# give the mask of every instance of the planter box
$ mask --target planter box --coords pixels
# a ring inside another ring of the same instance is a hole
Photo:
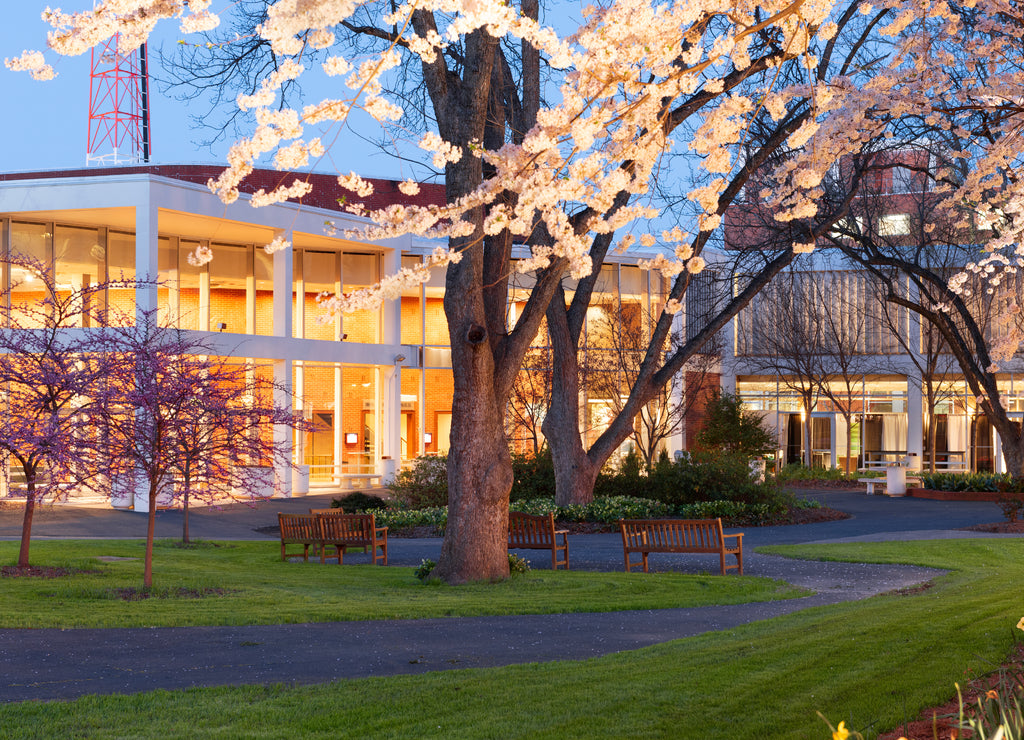
[[[907,495],[911,497],[942,501],[998,502],[1002,498],[1008,496],[1024,499],[1024,494],[1004,494],[999,492],[979,491],[943,491],[920,488],[908,488]]]

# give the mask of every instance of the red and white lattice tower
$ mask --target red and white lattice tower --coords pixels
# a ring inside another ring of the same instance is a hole
[[[150,154],[150,138],[147,59],[145,45],[127,53],[118,52],[119,36],[115,35],[101,47],[92,49],[88,136],[86,165],[136,164],[148,162]]]

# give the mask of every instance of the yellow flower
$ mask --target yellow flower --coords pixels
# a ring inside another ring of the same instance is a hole
[[[1017,628],[1023,630],[1024,630],[1024,617],[1022,617],[1020,621],[1017,624]]]
[[[848,740],[850,733],[845,727],[845,722],[841,721],[838,726],[838,727],[833,733],[833,740]]]
[[[986,696],[989,699],[998,699],[999,697],[998,693],[995,689],[987,691]]]

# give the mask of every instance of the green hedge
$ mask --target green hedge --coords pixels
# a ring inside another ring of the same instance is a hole
[[[1004,474],[978,473],[924,473],[920,475],[922,485],[925,489],[943,491],[974,491],[993,492],[1009,490],[1008,487],[1011,483],[1011,476]]]

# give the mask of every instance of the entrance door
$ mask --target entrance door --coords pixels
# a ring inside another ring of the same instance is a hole
[[[411,411],[402,411],[402,421],[400,426],[401,440],[401,459],[406,460],[418,456],[419,452],[419,448],[417,434],[416,413]]]
[[[442,454],[447,454],[450,446],[451,426],[452,417],[451,412],[438,412],[436,417],[437,421],[437,437],[435,440],[438,452]]]

